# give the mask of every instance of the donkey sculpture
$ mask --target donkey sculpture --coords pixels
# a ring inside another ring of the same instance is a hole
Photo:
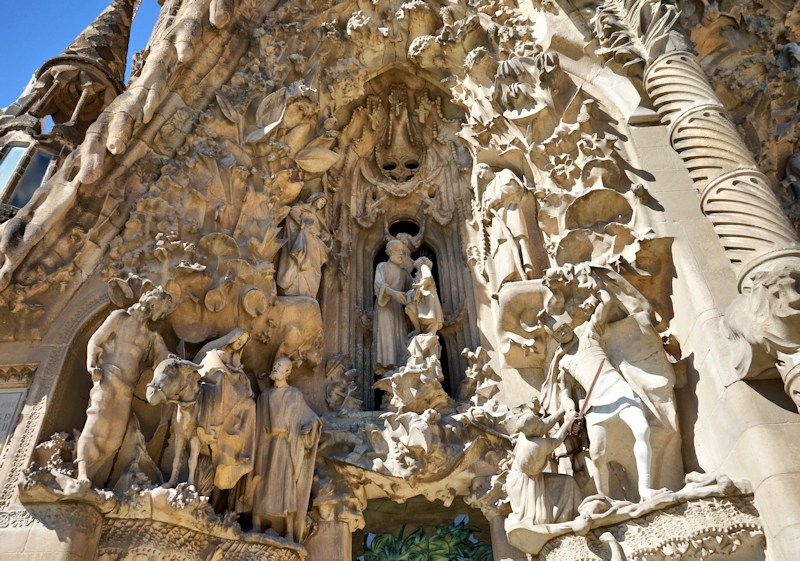
[[[173,355],[158,364],[154,372],[153,380],[148,384],[146,394],[147,400],[152,406],[164,403],[173,403],[177,405],[172,427],[176,437],[176,447],[170,479],[162,486],[172,488],[177,484],[188,443],[190,447],[188,466],[189,471],[188,482],[194,486],[201,445],[215,446],[215,439],[201,439],[198,427],[202,378],[200,372],[201,366]],[[206,436],[206,431],[201,432]]]

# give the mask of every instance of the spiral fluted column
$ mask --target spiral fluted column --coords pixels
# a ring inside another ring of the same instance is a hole
[[[691,53],[677,50],[658,57],[649,65],[645,73],[645,86],[663,122],[668,126],[671,144],[683,160],[693,182],[701,195],[702,210],[712,223],[738,276],[740,289],[746,284],[751,274],[763,267],[775,267],[777,261],[796,258],[800,253],[800,239],[784,214],[768,183],[716,95],[705,74]]]

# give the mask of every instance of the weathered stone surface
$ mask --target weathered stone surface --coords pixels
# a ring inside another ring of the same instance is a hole
[[[800,543],[800,397],[799,250],[792,194],[800,179],[796,150],[797,13],[779,3],[612,0],[340,1],[166,0],[149,44],[139,57],[125,92],[117,82],[133,2],[117,0],[62,57],[44,65],[36,83],[0,115],[0,146],[29,145],[1,199],[20,187],[36,150],[55,150],[51,171],[13,217],[0,226],[0,558],[339,560],[414,552],[419,543],[451,560],[455,543],[473,543],[472,553],[499,559],[591,560],[750,559],[794,560]],[[423,516],[379,514],[388,502],[430,506]],[[44,135],[40,121],[47,114],[59,125]],[[425,520],[398,536],[405,523]]]

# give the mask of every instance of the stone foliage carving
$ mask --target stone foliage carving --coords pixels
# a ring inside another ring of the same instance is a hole
[[[682,504],[654,512],[638,520],[592,531],[586,536],[571,535],[555,540],[544,547],[539,555],[541,559],[549,561],[616,561],[620,559],[642,561],[665,561],[678,556],[682,559],[703,559],[714,555],[729,556],[741,551],[759,550],[762,546],[764,537],[758,516],[750,497],[732,497],[724,499],[708,499]]]
[[[407,411],[421,413],[429,409],[440,410],[452,406],[452,400],[443,389],[441,383],[444,379],[440,361],[441,347],[435,334],[419,334],[411,337],[408,346],[408,359],[403,366],[386,374],[384,378],[375,383],[373,387],[386,392],[383,409],[401,413]]]

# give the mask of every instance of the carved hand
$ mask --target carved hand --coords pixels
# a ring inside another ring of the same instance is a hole
[[[140,118],[143,125],[150,122],[169,90],[167,82],[176,65],[189,62],[195,54],[194,46],[199,44],[203,29],[202,20],[207,12],[211,24],[217,28],[225,27],[232,18],[235,0],[187,0],[175,17],[175,22],[161,38],[156,38],[139,76],[133,79],[128,90],[113,101],[88,130],[81,151],[81,162],[77,181],[83,184],[91,184],[98,180],[102,173],[107,151],[115,155],[124,154],[133,135],[134,126]]]
[[[98,180],[102,173],[107,151],[117,155],[124,153],[132,136],[134,125],[139,118],[145,125],[152,119],[167,89],[166,82],[167,76],[177,57],[176,45],[167,40],[162,40],[154,46],[143,68],[142,74],[133,81],[129,90],[117,98],[100,116],[87,132],[85,140],[81,148],[81,166],[76,180],[83,184],[91,184]]]

